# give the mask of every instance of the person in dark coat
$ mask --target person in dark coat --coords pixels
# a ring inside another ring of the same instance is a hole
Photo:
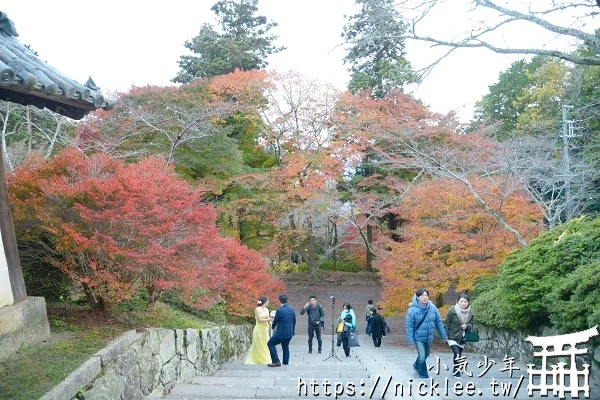
[[[295,311],[292,307],[287,304],[288,300],[288,296],[284,294],[280,294],[279,299],[281,306],[278,310],[277,308],[272,324],[272,328],[276,331],[267,343],[270,352],[272,363],[268,364],[268,367],[282,367],[277,352],[276,345],[281,344],[283,355],[283,365],[288,365],[290,356],[289,347],[290,340],[291,340],[295,333],[296,318]]]
[[[365,334],[370,335],[371,333],[371,329],[370,324],[369,322],[372,314],[371,313],[372,308],[376,308],[373,304],[373,300],[369,298],[365,311],[365,317],[366,323]]]
[[[461,357],[464,346],[464,336],[466,332],[473,330],[474,318],[473,312],[471,311],[469,297],[465,294],[460,294],[457,302],[455,306],[449,308],[446,318],[444,321],[444,327],[447,333],[448,337],[447,341],[454,354],[453,363],[453,369],[452,374],[456,377],[461,377],[461,373],[457,367],[457,358]]]
[[[373,342],[375,347],[381,347],[382,336],[386,336],[385,323],[383,318],[375,307],[371,309],[371,316],[369,321],[371,326],[371,334]]]
[[[324,314],[323,307],[317,303],[316,296],[312,295],[306,304],[300,311],[300,315],[304,315],[306,313],[308,316],[308,353],[312,354],[313,337],[316,335],[318,347],[318,353],[321,354],[322,350],[322,339],[321,335],[324,324]]]

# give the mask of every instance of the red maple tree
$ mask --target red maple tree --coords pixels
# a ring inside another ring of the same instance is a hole
[[[136,163],[128,164],[100,153],[88,157],[73,149],[67,149],[49,161],[33,160],[17,170],[10,182],[12,203],[15,208],[15,223],[27,223],[39,232],[48,232],[61,256],[50,261],[83,285],[87,294],[98,306],[108,308],[132,295],[139,284],[145,288],[151,305],[165,289],[175,288],[190,305],[204,309],[222,298],[232,314],[248,314],[254,307],[255,298],[263,294],[274,295],[283,289],[283,284],[269,275],[266,264],[257,253],[231,239],[221,237],[215,222],[217,213],[213,207],[203,201],[204,192],[200,186],[195,189],[174,174],[173,168],[157,157],[145,158]]]

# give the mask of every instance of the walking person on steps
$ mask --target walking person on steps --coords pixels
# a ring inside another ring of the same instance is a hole
[[[406,321],[406,332],[408,344],[417,350],[417,358],[413,364],[413,368],[418,374],[420,378],[428,378],[427,365],[426,360],[430,353],[430,349],[434,336],[434,330],[437,329],[442,339],[447,340],[447,335],[442,322],[438,309],[429,299],[429,292],[421,288],[416,291],[415,295],[407,312]]]
[[[350,332],[356,330],[356,317],[352,308],[349,303],[344,303],[342,312],[337,322],[344,322],[344,326],[341,335],[341,342],[343,345],[344,352],[346,357],[350,357],[350,349],[349,342]]]
[[[453,352],[453,368],[452,372],[453,376],[460,378],[461,374],[457,366],[457,358],[461,357],[464,346],[464,337],[466,332],[473,330],[474,319],[474,315],[471,311],[469,297],[465,294],[460,294],[457,303],[449,309],[444,322],[444,326],[448,335],[448,344]]]
[[[381,347],[382,337],[386,335],[386,326],[385,322],[383,318],[376,307],[371,309],[371,316],[369,322],[371,326],[371,336],[375,347]]]

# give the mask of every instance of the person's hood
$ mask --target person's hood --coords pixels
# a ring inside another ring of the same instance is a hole
[[[410,307],[418,307],[417,309],[423,312],[430,307],[431,303],[432,304],[430,300],[429,299],[426,307],[423,307],[420,305],[416,295],[416,293],[413,297],[411,302]]]

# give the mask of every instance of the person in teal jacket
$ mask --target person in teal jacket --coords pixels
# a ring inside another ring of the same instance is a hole
[[[428,378],[427,366],[426,361],[430,353],[430,347],[434,337],[434,330],[437,329],[442,339],[447,341],[447,335],[442,323],[441,317],[437,308],[429,299],[429,292],[421,288],[416,291],[411,304],[407,311],[406,320],[406,332],[408,344],[412,347],[415,346],[417,351],[417,358],[413,364],[413,367],[418,374],[420,378]]]
[[[349,303],[344,303],[342,312],[337,322],[345,321],[345,326],[342,334],[341,341],[343,345],[344,352],[346,357],[350,357],[349,336],[350,331],[356,331],[356,317],[354,311]]]

